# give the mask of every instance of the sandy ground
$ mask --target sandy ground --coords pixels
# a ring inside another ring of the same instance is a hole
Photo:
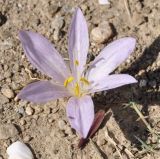
[[[6,149],[11,143],[17,140],[25,142],[31,149],[37,159],[93,159],[100,158],[100,152],[102,158],[115,159],[121,158],[113,145],[106,137],[106,131],[108,130],[109,135],[116,143],[119,147],[123,158],[160,159],[158,152],[160,147],[159,140],[156,135],[150,134],[143,122],[137,118],[139,118],[135,111],[130,107],[124,107],[132,101],[142,112],[153,129],[160,132],[160,15],[160,0],[128,0],[130,6],[126,7],[125,0],[111,0],[109,5],[100,5],[97,0],[84,1],[64,0],[57,1],[53,0],[0,0],[0,159],[7,159]],[[138,80],[138,84],[123,87],[109,91],[100,93],[94,95],[95,111],[102,109],[106,111],[106,115],[101,127],[92,139],[95,145],[90,141],[83,150],[77,149],[79,138],[75,131],[71,129],[67,119],[65,111],[66,99],[50,102],[44,105],[38,105],[21,100],[15,101],[16,94],[25,86],[29,83],[34,81],[30,77],[43,79],[48,78],[33,68],[24,55],[18,36],[18,32],[22,29],[35,31],[43,35],[48,38],[65,58],[68,58],[67,49],[67,33],[71,18],[77,6],[81,8],[87,20],[90,34],[90,48],[88,61],[94,58],[99,52],[105,46],[110,42],[121,37],[132,36],[137,39],[136,49],[130,58],[117,69],[114,73],[127,73],[132,75]],[[104,36],[104,41],[98,41],[91,32],[97,27],[101,27],[103,23],[109,24],[106,28],[107,32]],[[147,146],[155,146],[153,153]],[[144,143],[138,141],[135,136],[141,139]],[[97,145],[99,152],[95,147]]]

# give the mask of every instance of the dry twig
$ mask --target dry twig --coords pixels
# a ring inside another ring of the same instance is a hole
[[[131,11],[128,0],[124,0],[124,4],[128,15],[129,17],[129,19],[132,25],[132,16]]]
[[[119,155],[121,159],[123,159],[123,158],[121,154],[117,145],[113,139],[109,136],[107,128],[106,127],[105,136],[107,138],[107,142],[108,140],[115,148]]]

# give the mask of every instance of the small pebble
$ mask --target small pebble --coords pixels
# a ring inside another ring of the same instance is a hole
[[[48,120],[49,123],[53,123],[54,121],[55,120],[51,118],[49,119]]]
[[[25,112],[23,107],[19,107],[17,110],[17,113],[24,115],[25,115]]]
[[[0,105],[1,105],[5,104],[9,102],[8,98],[3,95],[0,93]]]
[[[26,121],[23,119],[22,119],[19,121],[22,126],[26,124]]]
[[[59,131],[57,135],[58,139],[59,138],[65,137],[65,133],[63,131]]]
[[[140,70],[138,74],[140,76],[144,76],[145,72],[145,70]]]
[[[25,111],[27,115],[33,115],[34,111],[35,110],[31,107],[30,106],[26,107],[26,110]]]
[[[62,130],[64,130],[66,126],[66,124],[64,120],[59,120],[58,123],[59,128]]]
[[[48,14],[50,17],[54,17],[56,13],[57,12],[59,7],[57,6],[59,5],[50,5],[48,8]]]
[[[107,21],[103,21],[105,22],[100,23],[98,27],[93,28],[91,32],[91,38],[94,42],[99,43],[97,44],[103,43],[107,41],[113,36],[113,32],[111,27],[109,23]]]
[[[38,114],[43,112],[43,108],[39,106],[37,107],[35,107],[35,114]]]
[[[31,139],[32,138],[28,135],[23,138],[24,142],[29,142]]]
[[[2,88],[1,91],[3,95],[10,99],[14,97],[14,95],[13,91],[9,88]]]
[[[49,107],[44,107],[44,113],[46,114],[50,114],[51,112],[51,108]]]
[[[139,83],[139,87],[145,87],[147,85],[147,81],[145,79],[141,79]]]
[[[66,127],[65,129],[65,133],[69,135],[70,136],[74,135],[73,134],[71,127]]]
[[[18,134],[18,132],[16,128],[13,124],[0,124],[0,139],[7,139],[12,137],[12,138]]]

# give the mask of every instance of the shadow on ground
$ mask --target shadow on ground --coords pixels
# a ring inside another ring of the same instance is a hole
[[[146,69],[152,65],[154,61],[155,62],[159,52],[160,52],[160,36],[154,40],[154,42],[149,46],[151,47],[146,48],[141,57],[134,62],[129,69],[123,70],[122,73],[126,73],[134,76],[137,75],[140,70],[144,70],[144,73],[136,77],[139,81],[142,79],[146,79],[147,83],[146,87],[139,88],[138,84],[137,84],[129,86],[126,86],[112,90],[105,94],[106,93],[104,92],[105,95],[96,95],[94,99],[97,111],[97,110],[102,109],[106,111],[110,108],[112,109],[113,115],[119,125],[125,136],[129,141],[138,148],[141,146],[139,142],[135,137],[136,136],[140,138],[144,141],[146,141],[148,136],[148,132],[146,127],[142,121],[137,121],[138,117],[137,113],[132,109],[130,107],[124,108],[124,103],[128,103],[132,101],[138,104],[142,105],[142,111],[144,115],[145,116],[149,114],[148,111],[148,106],[156,104],[160,104],[160,93],[158,89],[160,80],[160,68],[157,69],[153,71],[146,71]],[[157,81],[155,82],[153,84],[153,81]],[[152,85],[149,84],[151,83]]]

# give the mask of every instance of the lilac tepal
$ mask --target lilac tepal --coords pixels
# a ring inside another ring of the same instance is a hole
[[[72,128],[73,128],[79,133],[81,137],[86,138],[91,126],[94,119],[94,105],[90,93],[94,93],[100,91],[107,90],[122,86],[128,84],[135,83],[137,82],[135,78],[127,74],[120,74],[110,75],[110,73],[116,69],[121,63],[125,61],[128,56],[132,53],[135,47],[136,40],[132,37],[128,37],[122,38],[113,42],[103,49],[97,57],[90,63],[88,67],[86,67],[86,63],[88,50],[89,46],[89,40],[87,24],[85,19],[79,7],[75,12],[71,24],[69,31],[68,48],[70,63],[70,68],[66,65],[63,59],[58,52],[48,40],[41,35],[30,31],[20,31],[19,36],[25,53],[27,57],[33,66],[43,73],[47,75],[52,78],[52,80],[46,81],[40,81],[32,83],[28,85],[23,89],[22,89],[18,95],[19,98],[36,103],[42,103],[60,98],[66,97],[70,97],[66,109],[67,115]]]

